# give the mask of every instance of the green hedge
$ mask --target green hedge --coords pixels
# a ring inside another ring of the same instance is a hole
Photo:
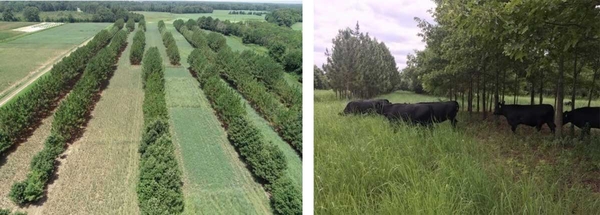
[[[159,30],[162,36],[163,44],[164,44],[166,48],[167,56],[169,57],[171,65],[178,65],[180,61],[180,57],[178,48],[174,38],[171,32],[167,31],[166,27],[163,21],[161,20],[158,25],[159,25]]]
[[[54,120],[51,127],[51,135],[46,139],[44,147],[39,153],[34,156],[30,165],[30,171],[24,181],[17,182],[12,186],[9,196],[12,201],[18,204],[24,204],[34,202],[42,198],[44,194],[44,188],[51,176],[55,168],[55,160],[65,149],[66,143],[71,141],[80,132],[82,132],[82,127],[90,113],[91,108],[96,101],[95,98],[100,90],[103,83],[110,77],[110,73],[114,71],[117,58],[124,44],[126,44],[127,35],[127,31],[119,31],[114,37],[110,45],[100,50],[97,55],[93,57],[87,65],[81,79],[77,83],[69,95],[60,105],[54,116]]]
[[[48,75],[44,76],[31,85],[31,89],[27,91],[24,95],[18,97],[11,103],[0,108],[0,154],[7,149],[17,140],[27,135],[31,130],[30,128],[41,121],[45,115],[51,112],[54,106],[63,95],[67,94],[73,84],[81,74],[90,60],[104,47],[109,43],[114,34],[118,31],[118,27],[114,27],[110,30],[102,30],[89,42],[84,46],[79,48],[53,66]]]
[[[190,44],[194,47],[200,49],[204,49],[209,47],[208,44],[208,40],[205,34],[196,26],[191,31],[184,23],[183,25],[183,21],[179,19],[180,20],[175,20],[173,24],[177,31],[179,31]]]
[[[271,204],[276,214],[301,214],[302,198],[300,189],[291,183],[285,174],[287,167],[287,162],[283,153],[279,148],[272,143],[266,142],[260,132],[249,120],[240,96],[224,82],[219,77],[219,71],[222,65],[216,64],[216,55],[207,48],[203,50],[195,49],[187,59],[190,64],[190,68],[197,74],[197,78],[200,83],[202,88],[220,119],[225,126],[230,142],[234,145],[250,167],[254,175],[264,180],[269,184],[268,189],[272,192],[271,200]]]
[[[208,45],[213,51],[217,52],[222,48],[228,45],[226,43],[226,38],[220,34],[215,32],[210,32],[206,37]]]
[[[134,31],[135,27],[135,23],[134,19],[128,19],[127,23],[126,24],[127,29],[131,32]]]
[[[119,19],[115,21],[115,26],[117,26],[120,31],[124,26],[125,22],[123,19]]]
[[[132,46],[130,50],[130,63],[133,65],[139,65],[142,61],[145,48],[145,32],[141,30],[141,26],[136,33],[135,33]]]
[[[141,18],[138,23],[138,28],[144,30],[142,31],[146,31],[146,23],[144,18]]]
[[[147,52],[142,64],[144,89],[145,93],[143,108],[144,112],[145,128],[139,150],[141,156],[139,181],[137,187],[137,191],[140,210],[142,214],[178,214],[182,213],[184,208],[183,195],[181,185],[181,175],[175,155],[174,150],[175,150],[169,134],[168,115],[165,99],[164,86],[164,70],[158,48],[152,47]]]

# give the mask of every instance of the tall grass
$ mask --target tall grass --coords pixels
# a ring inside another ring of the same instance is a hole
[[[554,142],[548,133],[532,133],[533,129],[528,129],[516,135],[511,134],[509,130],[495,128],[503,126],[492,122],[477,120],[466,120],[467,115],[463,113],[459,116],[459,127],[453,130],[448,122],[437,125],[432,129],[402,125],[394,127],[381,116],[338,116],[339,112],[344,108],[346,101],[336,99],[332,92],[316,91],[315,99],[315,213],[320,214],[557,214],[587,214],[600,212],[600,195],[592,191],[592,187],[579,174],[596,175],[600,166],[600,152],[598,144],[578,144],[566,146]],[[436,98],[408,93],[396,93],[392,95],[382,96],[398,102],[436,101]],[[596,136],[591,141],[600,141]]]

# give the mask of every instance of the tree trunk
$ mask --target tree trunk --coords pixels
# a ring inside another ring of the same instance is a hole
[[[478,114],[480,111],[480,85],[479,80],[480,78],[478,74],[476,82],[476,89],[477,87],[476,92],[477,92],[476,97],[476,110]]]
[[[464,97],[464,92],[459,93],[461,94],[461,107],[464,107],[462,108],[466,107],[464,105],[464,100],[465,102]]]
[[[518,74],[516,74],[515,81],[514,90],[513,88],[514,92],[513,104],[516,104],[517,102],[518,87],[518,83],[519,79]]]
[[[468,96],[467,102],[468,100],[468,105],[467,109],[470,115],[472,114],[473,100],[473,78],[474,77],[470,76],[470,82]]]
[[[530,104],[533,105],[535,104],[535,87],[534,83],[535,83],[534,79],[531,79],[530,95]]]
[[[571,110],[572,112],[575,108],[576,87],[576,85],[578,72],[577,71],[578,56],[579,55],[575,54],[575,58],[573,68],[573,81],[572,86],[571,105]],[[571,135],[574,136],[575,129],[573,123],[571,123],[570,130]]]
[[[540,80],[539,97],[539,104],[541,105],[543,102],[543,90],[544,78],[543,71],[544,70],[540,71]]]
[[[597,74],[599,70],[599,67],[597,67],[594,72],[592,83],[592,84],[589,91],[588,106],[589,107],[591,106],[591,102],[593,93],[595,91],[593,91],[595,87],[596,81],[598,74]],[[600,60],[600,59],[598,60],[599,62]]]
[[[498,70],[496,72],[496,81],[495,85],[494,100],[492,104],[493,104],[495,108],[494,107],[494,112],[498,111],[497,110],[497,105],[499,102],[499,86],[500,88],[499,81],[499,69],[500,67],[497,63],[497,68]],[[498,117],[498,116],[495,116],[494,119],[497,123]],[[491,112],[491,108],[490,107],[490,112]],[[491,107],[492,105],[489,106]]]
[[[503,72],[502,90],[502,102],[504,102],[505,98],[505,93],[506,77],[506,69],[504,69]]]
[[[482,83],[483,87],[482,92],[483,90],[482,95],[483,99],[482,103],[483,109],[483,119],[486,119],[487,115],[487,111],[486,100],[487,100],[486,93],[486,78],[484,74],[483,76]]]
[[[555,119],[556,131],[555,135],[557,138],[561,138],[563,129],[562,130],[563,114],[563,103],[564,91],[563,87],[564,81],[564,54],[559,55],[559,70],[557,87],[556,102],[555,107],[556,105]]]

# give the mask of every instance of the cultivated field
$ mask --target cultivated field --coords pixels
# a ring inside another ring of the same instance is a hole
[[[229,20],[233,22],[240,21],[245,21],[249,20],[258,21],[264,21],[264,15],[260,16],[250,15],[228,14],[229,10],[214,10],[213,13],[194,13],[178,14],[166,12],[158,12],[138,11],[134,11],[145,16],[147,22],[157,22],[162,20],[166,23],[170,23],[177,19],[189,20],[187,19],[196,19],[203,16],[207,16],[213,17],[213,20],[217,18],[221,20]]]
[[[541,133],[536,133],[534,128],[521,125],[514,136],[504,118],[500,116],[500,124],[496,124],[491,116],[488,120],[481,120],[481,115],[475,114],[470,118],[466,112],[459,112],[457,129],[453,130],[448,121],[437,125],[431,130],[407,125],[399,125],[396,132],[385,118],[373,115],[361,116],[338,116],[348,101],[336,99],[332,91],[315,91],[315,212],[322,214],[543,214],[593,214],[600,210],[600,183],[598,179],[600,175],[600,131],[592,132],[593,138],[582,141],[573,140],[569,137],[562,141],[554,140],[548,128],[544,127]],[[380,97],[389,99],[393,103],[405,102],[438,101],[439,98],[404,92],[397,92]]]
[[[74,23],[70,24],[66,24],[53,28],[29,34],[14,40],[4,42],[0,42],[0,74],[3,78],[0,81],[0,98],[6,95],[6,89],[11,88],[18,87],[18,84],[27,80],[27,78],[32,77],[37,73],[51,66],[71,50],[92,37],[98,32],[108,26],[108,23]]]
[[[26,33],[24,32],[13,31],[13,29],[32,25],[37,23],[31,22],[0,22],[0,41],[1,41],[24,34]]]

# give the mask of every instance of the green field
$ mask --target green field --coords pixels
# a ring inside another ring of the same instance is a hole
[[[292,29],[301,31],[302,29],[302,22],[300,22],[293,24],[291,27]]]
[[[2,41],[11,38],[21,35],[26,34],[26,32],[17,31],[13,31],[13,29],[14,29],[31,25],[35,24],[37,23],[31,22],[0,22],[0,41]]]
[[[546,126],[539,134],[532,127],[520,126],[514,136],[502,116],[498,125],[491,116],[488,120],[482,120],[479,114],[474,114],[471,119],[466,112],[459,113],[457,130],[453,130],[448,121],[437,125],[432,130],[405,125],[400,125],[394,130],[386,119],[380,116],[338,116],[348,101],[336,99],[332,91],[315,91],[315,201],[314,206],[316,214],[594,214],[600,211],[600,144],[600,132],[592,132],[593,138],[581,141],[568,137],[564,140],[555,140]],[[437,101],[437,97],[421,95],[405,92],[396,92],[382,97],[394,102]]]
[[[222,127],[198,83],[187,70],[187,58],[193,49],[185,39],[171,25],[167,25],[167,29],[172,32],[180,52],[182,66],[167,66],[165,73],[166,82],[165,83],[167,104],[171,118],[171,125],[174,143],[176,143],[184,174],[185,214],[270,214],[271,210],[267,194],[259,183],[255,181],[250,172],[228,140],[225,131]],[[169,63],[156,24],[149,24],[147,32],[147,46],[159,46],[165,65]]]
[[[248,15],[240,15],[228,14],[229,10],[214,10],[213,13],[196,13],[194,14],[190,13],[182,14],[178,14],[166,12],[159,12],[137,11],[133,12],[138,13],[144,15],[147,22],[151,22],[155,23],[162,20],[166,23],[170,23],[177,19],[182,19],[186,21],[190,19],[198,20],[197,19],[203,16],[209,16],[215,19],[217,18],[221,20],[229,20],[233,22],[242,21],[250,21],[248,20],[257,21],[264,21],[264,16]]]
[[[59,60],[61,56],[85,41],[92,37],[101,30],[110,24],[108,23],[75,23],[71,24],[66,24],[46,30],[29,34],[14,40],[0,43],[0,74],[3,78],[0,81],[0,92],[24,78],[31,73],[46,66],[52,65],[55,61]]]

